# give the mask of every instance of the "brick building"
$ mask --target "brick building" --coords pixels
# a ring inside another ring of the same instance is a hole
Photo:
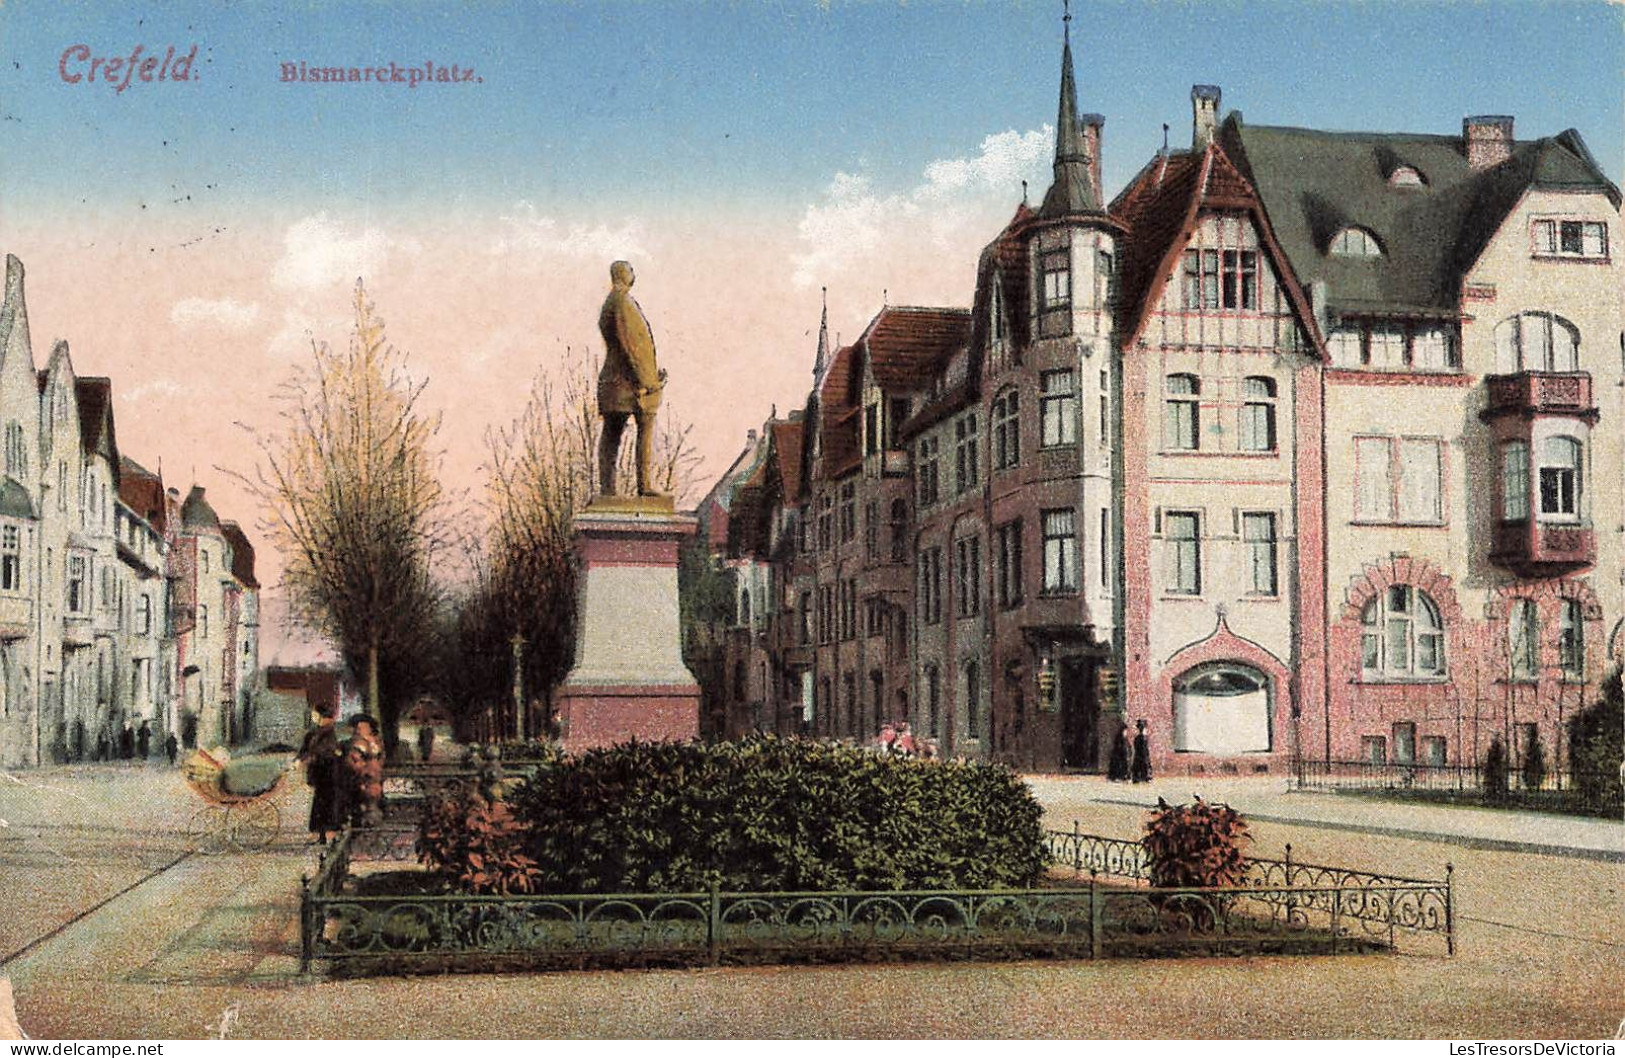
[[[1180,771],[1280,772],[1293,758],[1448,763],[1477,760],[1496,733],[1524,753],[1538,737],[1552,756],[1565,718],[1590,697],[1620,652],[1624,444],[1607,417],[1624,415],[1625,282],[1618,251],[1620,197],[1574,132],[1519,142],[1511,118],[1467,118],[1461,135],[1362,134],[1253,126],[1221,113],[1218,87],[1193,88],[1191,147],[1158,152],[1109,204],[1099,183],[1103,118],[1078,114],[1069,42],[1063,48],[1053,182],[1036,209],[1024,201],[980,257],[970,309],[884,306],[855,343],[832,351],[822,326],[807,406],[768,424],[706,502],[730,516],[712,551],[745,573],[720,671],[741,677],[707,690],[757,728],[868,740],[887,722],[905,719],[947,753],[997,757],[1027,768],[1100,769],[1120,723],[1144,719],[1159,766]]]

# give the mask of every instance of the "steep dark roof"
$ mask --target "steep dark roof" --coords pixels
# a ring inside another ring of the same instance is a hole
[[[1469,167],[1462,138],[1456,136],[1324,131],[1282,127],[1247,126],[1232,112],[1220,132],[1226,148],[1255,183],[1281,245],[1303,285],[1325,281],[1331,307],[1347,311],[1450,313],[1458,308],[1461,280],[1523,193],[1531,188],[1596,190],[1619,206],[1619,190],[1600,173],[1577,133],[1514,143],[1508,160],[1476,170]],[[1333,236],[1350,225],[1370,230],[1385,252],[1379,257],[1338,257],[1327,253]],[[1392,187],[1388,178],[1401,165],[1417,169],[1425,184],[1420,188]]]
[[[914,391],[927,387],[952,354],[968,345],[971,332],[971,315],[968,309],[889,306],[876,315],[860,342],[876,382],[885,390]]]
[[[116,486],[120,472],[120,467],[112,414],[112,384],[110,378],[103,376],[78,377],[75,381],[81,431],[81,447],[86,456],[101,451],[104,442],[112,457],[111,462]]]
[[[1047,218],[1086,212],[1099,212],[1101,208],[1100,198],[1088,168],[1090,163],[1081,124],[1078,117],[1069,32],[1063,50],[1060,92],[1057,116],[1053,179],[1039,210],[1040,215]]]
[[[983,249],[979,259],[973,319],[972,347],[979,350],[988,348],[991,338],[991,295],[994,275],[1000,280],[1007,335],[1012,341],[1028,333],[1029,301],[1029,270],[1024,232],[1037,215],[1022,202],[999,235]]]
[[[180,509],[182,529],[190,532],[203,531],[221,532],[221,526],[217,515],[206,499],[204,487],[193,485]]]
[[[255,554],[254,549],[240,525],[233,521],[221,522],[221,530],[231,549],[232,556],[231,569],[234,577],[243,587],[258,589],[259,585],[255,577]]]
[[[804,421],[790,421],[773,424],[772,433],[773,450],[782,490],[782,501],[787,507],[801,503],[803,485],[802,476],[802,450],[805,426]]]
[[[821,477],[832,478],[840,475],[861,459],[861,446],[858,434],[859,410],[856,406],[855,377],[856,347],[848,345],[841,348],[835,353],[818,396],[819,453],[821,465],[817,470]]]
[[[161,477],[128,457],[121,457],[120,464],[119,494],[122,501],[161,534],[165,531],[167,519],[166,512],[165,492]]]

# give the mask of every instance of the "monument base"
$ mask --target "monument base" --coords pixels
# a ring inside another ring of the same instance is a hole
[[[555,695],[563,749],[572,752],[628,741],[688,740],[699,736],[700,688],[682,660],[677,568],[680,547],[697,529],[694,517],[675,514],[670,497],[595,497],[573,522],[578,568],[578,620],[575,664]]]

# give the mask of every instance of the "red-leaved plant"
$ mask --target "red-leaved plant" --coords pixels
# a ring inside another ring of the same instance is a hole
[[[537,892],[542,875],[535,860],[523,848],[529,828],[515,817],[507,802],[487,799],[471,784],[464,783],[429,799],[425,807],[418,840],[419,859],[444,880],[463,891],[487,895]]]
[[[1172,806],[1159,798],[1157,807],[1147,818],[1142,845],[1147,855],[1151,884],[1157,888],[1222,887],[1240,884],[1246,869],[1242,848],[1252,840],[1246,823],[1238,813],[1227,805],[1207,803],[1197,796],[1194,803]]]

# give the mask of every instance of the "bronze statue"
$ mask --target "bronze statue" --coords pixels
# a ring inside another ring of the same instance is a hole
[[[654,422],[666,378],[665,371],[657,368],[654,341],[646,318],[629,291],[636,277],[629,262],[616,260],[610,267],[612,287],[601,308],[599,326],[607,350],[598,382],[598,410],[603,420],[598,456],[601,495],[615,495],[616,466],[622,438],[629,415],[637,420],[636,470],[637,495],[659,496],[650,479]]]

